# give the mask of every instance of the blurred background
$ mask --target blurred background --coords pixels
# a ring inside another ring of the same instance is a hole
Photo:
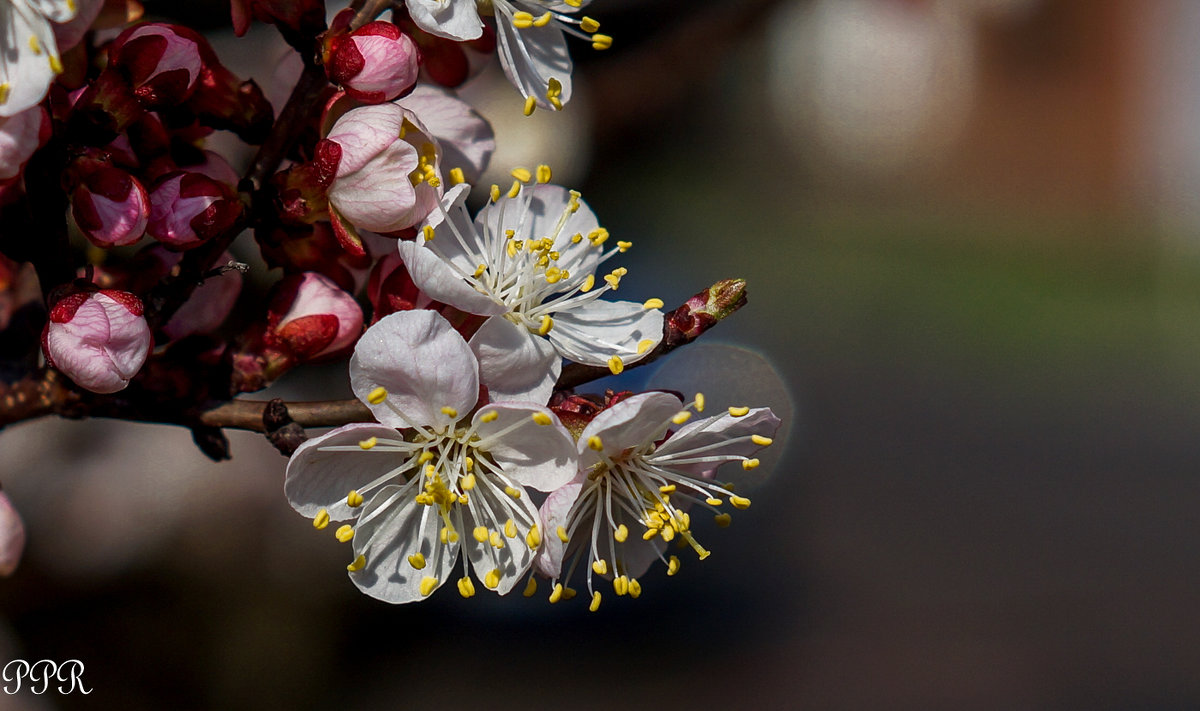
[[[0,708],[505,708],[1002,709],[1192,709],[1200,704],[1200,275],[1200,4],[1187,0],[756,0],[654,3],[603,1],[588,9],[617,40],[606,54],[575,43],[577,94],[565,113],[522,118],[516,93],[486,74],[465,91],[498,126],[497,169],[549,161],[559,181],[577,186],[613,235],[634,242],[621,292],[674,304],[721,277],[747,277],[751,305],[705,337],[751,350],[776,367],[693,372],[697,381],[772,388],[796,405],[787,452],[730,529],[700,528],[712,556],[669,579],[661,568],[645,575],[642,598],[610,600],[594,615],[582,605],[482,595],[466,602],[446,588],[422,604],[394,608],[361,596],[345,578],[346,550],[293,512],[281,495],[284,460],[259,436],[233,434],[233,462],[210,464],[182,430],[106,421],[38,421],[0,434],[0,479],[29,525],[28,554],[14,577],[0,582],[0,657],[82,659],[91,696],[0,696]],[[238,41],[217,28],[211,35],[232,66],[267,83],[269,30]],[[273,394],[299,399],[347,394],[343,368],[291,373]],[[189,3],[212,28],[227,22],[223,6]],[[149,12],[182,12],[175,2],[146,2]]]

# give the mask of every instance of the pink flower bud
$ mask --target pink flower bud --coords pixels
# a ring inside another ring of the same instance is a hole
[[[70,216],[82,234],[92,243],[103,248],[133,244],[141,238],[146,230],[150,214],[150,199],[140,182],[124,170],[108,165],[99,165],[84,176],[72,194]]]
[[[124,389],[146,360],[152,346],[151,332],[143,315],[143,306],[138,297],[126,291],[103,290],[96,292],[71,294],[58,301],[50,311],[50,317],[42,335],[43,350],[49,364],[60,370],[81,387],[99,393],[111,393]]]
[[[34,152],[50,137],[51,127],[48,113],[40,106],[35,106],[9,117],[0,117],[0,181],[16,177]]]
[[[110,63],[121,70],[132,87],[134,95],[148,108],[173,106],[186,100],[194,90],[203,65],[199,47],[201,40],[190,30],[179,26],[156,23],[146,23],[127,29],[110,46]]]
[[[241,291],[243,279],[241,272],[233,268],[228,268],[218,274],[206,278],[172,316],[161,330],[170,340],[177,340],[188,335],[208,333],[218,328],[230,314]],[[182,258],[181,254],[169,251],[158,244],[150,248],[152,254],[162,260],[165,271],[170,271]],[[224,252],[217,266],[227,265],[236,261],[230,253]]]
[[[268,313],[269,327],[268,340],[271,344],[285,349],[301,360],[309,360],[340,355],[353,347],[363,329],[363,314],[356,301],[327,277],[313,272],[287,276],[276,286],[276,293],[270,304]]]
[[[350,96],[366,103],[381,103],[395,98],[415,84],[418,72],[418,53],[415,43],[392,23],[384,21],[373,21],[349,34],[336,34],[329,42],[326,65],[330,80],[341,85]]]
[[[163,177],[150,195],[151,208],[147,231],[160,242],[176,249],[187,249],[197,246],[223,231],[230,228],[240,215],[241,203],[229,187],[203,174],[177,171]]]
[[[21,517],[6,494],[0,490],[0,576],[8,577],[15,571],[23,552],[26,539],[25,527]]]

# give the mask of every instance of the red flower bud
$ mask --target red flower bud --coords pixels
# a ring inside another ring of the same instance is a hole
[[[92,243],[103,248],[133,244],[141,238],[146,230],[150,215],[150,199],[141,183],[127,172],[110,164],[97,164],[84,175],[72,194],[70,217],[82,234]]]
[[[194,91],[203,66],[200,50],[201,38],[192,31],[184,27],[159,23],[145,23],[125,30],[112,44],[109,51],[111,65],[119,69],[131,85],[134,94],[146,108],[170,107],[185,101]]]
[[[268,310],[268,344],[284,349],[300,360],[336,357],[352,348],[362,331],[363,317],[361,309],[352,297],[327,278],[317,273],[308,272],[287,276],[277,284],[275,293]]]
[[[392,100],[412,87],[416,82],[418,71],[418,53],[415,43],[390,22],[376,21],[367,24],[349,34],[335,34],[328,41],[326,52],[326,68],[332,82],[342,85],[348,95],[365,103],[379,103]]]

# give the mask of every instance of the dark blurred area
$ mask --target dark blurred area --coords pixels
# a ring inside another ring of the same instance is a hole
[[[597,118],[566,143],[549,145],[497,114],[499,135],[577,186],[613,235],[634,241],[622,294],[674,303],[722,277],[748,278],[751,305],[705,337],[758,351],[777,367],[797,406],[788,453],[728,530],[705,524],[698,534],[714,555],[669,579],[661,568],[646,574],[642,598],[607,600],[600,610],[517,597],[460,599],[448,588],[424,603],[395,608],[364,597],[345,579],[346,549],[293,513],[282,495],[283,460],[261,437],[234,435],[232,463],[209,464],[180,430],[98,421],[47,421],[10,428],[0,436],[0,478],[30,527],[28,553],[16,575],[0,584],[0,652],[7,658],[83,660],[91,696],[0,696],[0,708],[489,708],[723,707],[761,709],[1187,709],[1200,707],[1200,435],[1200,6],[1187,0],[782,0],[740,3],[603,3],[588,9],[618,41],[606,56],[574,44],[579,96],[562,116],[535,114],[542,132],[574,124],[588,106]],[[337,397],[346,391],[344,370],[296,373],[277,395],[298,398]]]

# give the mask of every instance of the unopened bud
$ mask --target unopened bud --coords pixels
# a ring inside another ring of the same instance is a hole
[[[338,356],[352,348],[364,328],[362,310],[352,296],[323,275],[313,272],[288,276],[279,282],[268,310],[269,327],[268,342],[285,349],[301,361]]]
[[[349,34],[335,34],[328,41],[326,67],[331,81],[342,86],[351,97],[366,103],[380,103],[394,99],[415,84],[418,72],[418,53],[415,43],[392,23],[384,21],[373,21]]]
[[[186,249],[197,246],[232,226],[241,213],[242,205],[230,187],[202,174],[179,171],[163,176],[150,195],[151,209],[147,231],[160,242],[176,249]]]
[[[43,350],[49,364],[61,371],[82,388],[99,393],[111,393],[124,389],[146,360],[152,345],[151,333],[143,313],[143,303],[134,295],[125,291],[103,290],[71,294],[58,301],[51,309],[48,322],[42,334]]]
[[[675,345],[692,341],[704,332],[746,304],[746,281],[742,279],[725,279],[689,298],[684,304],[666,316],[668,341]]]
[[[219,327],[231,312],[241,291],[243,279],[241,271],[246,265],[239,265],[229,253],[225,251],[218,263],[216,273],[211,274],[202,281],[162,328],[163,333],[171,340],[176,340],[188,335],[211,332]],[[162,261],[173,266],[182,259],[182,255],[167,250],[157,244],[150,249],[161,250]]]
[[[126,171],[109,165],[99,165],[85,174],[72,194],[70,216],[80,231],[91,243],[104,248],[133,244],[141,238],[146,230],[150,215],[150,199],[141,183]]]
[[[129,82],[134,94],[146,108],[173,107],[189,98],[195,88],[203,66],[200,51],[201,39],[190,30],[179,26],[160,23],[146,23],[127,29],[110,46],[110,63],[121,71]]]

